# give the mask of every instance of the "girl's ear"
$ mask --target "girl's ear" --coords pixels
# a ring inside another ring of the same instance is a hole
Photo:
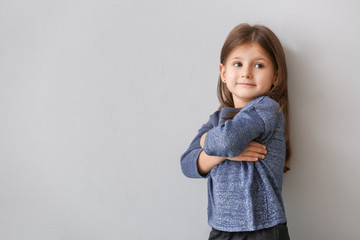
[[[278,76],[278,72],[276,71],[274,75],[273,85],[277,85],[278,79],[277,80]]]
[[[222,64],[221,63],[219,67],[220,73],[220,77],[222,82],[225,83],[226,83],[226,75],[225,66]]]

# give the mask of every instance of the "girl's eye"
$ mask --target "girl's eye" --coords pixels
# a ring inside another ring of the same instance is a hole
[[[262,64],[255,64],[255,68],[263,68],[265,66]]]
[[[237,62],[233,64],[235,67],[241,67],[243,65],[241,63]]]

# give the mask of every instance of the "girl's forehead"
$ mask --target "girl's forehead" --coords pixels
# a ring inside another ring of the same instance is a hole
[[[245,43],[240,45],[236,47],[230,52],[228,57],[235,57],[238,55],[239,57],[242,56],[261,57],[266,58],[270,58],[270,56],[264,49],[261,45],[255,42],[250,42],[252,43]]]
[[[244,52],[244,53],[248,52],[252,52],[260,54],[264,54],[268,55],[268,54],[263,47],[259,44],[255,42],[250,42],[252,43],[245,43],[238,46],[233,49],[230,53],[230,55],[236,53],[240,53]]]

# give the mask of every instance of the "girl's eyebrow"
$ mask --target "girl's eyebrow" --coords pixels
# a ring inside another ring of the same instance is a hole
[[[269,61],[265,58],[261,57],[256,57],[251,60],[255,61],[262,60],[265,61]],[[231,59],[233,60],[241,60],[242,58],[243,57],[238,57],[236,56]]]

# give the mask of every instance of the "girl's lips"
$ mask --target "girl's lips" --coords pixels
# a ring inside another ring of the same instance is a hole
[[[257,86],[255,84],[245,83],[238,83],[239,85],[250,86]]]

